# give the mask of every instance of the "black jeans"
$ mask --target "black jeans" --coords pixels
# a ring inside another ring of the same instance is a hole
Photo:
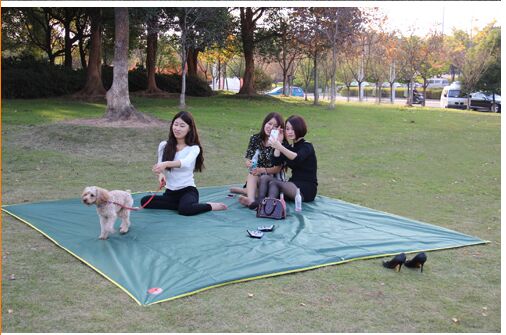
[[[162,209],[177,210],[180,215],[190,216],[213,210],[210,204],[199,203],[199,193],[195,186],[189,186],[182,189],[176,190],[175,191],[167,189],[166,190],[163,195],[155,196],[149,204],[144,208],[155,209]],[[141,199],[141,205],[147,202],[151,196],[146,196]]]

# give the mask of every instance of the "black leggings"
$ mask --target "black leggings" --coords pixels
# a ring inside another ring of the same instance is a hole
[[[278,198],[281,191],[283,193],[286,199],[294,200],[298,187],[301,193],[302,201],[305,202],[313,201],[316,195],[316,188],[314,184],[306,182],[299,182],[295,183],[290,181],[281,181],[269,175],[262,175],[260,179],[258,197],[256,202],[259,203],[267,196],[271,198]]]
[[[189,186],[182,189],[176,190],[175,191],[167,189],[163,195],[155,196],[149,204],[144,208],[155,209],[162,209],[177,210],[180,215],[190,216],[213,210],[212,209],[211,205],[203,203],[199,203],[199,194],[196,188],[197,187]],[[144,205],[148,201],[151,196],[146,196],[141,199],[141,205]]]

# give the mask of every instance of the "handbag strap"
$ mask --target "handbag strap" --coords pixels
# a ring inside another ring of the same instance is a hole
[[[266,205],[266,199],[264,199],[264,213],[270,216],[273,214],[278,204],[279,203],[275,200],[277,199],[272,199],[272,202],[275,204],[272,206],[272,210],[269,212],[267,212],[265,206],[266,208],[265,203]]]

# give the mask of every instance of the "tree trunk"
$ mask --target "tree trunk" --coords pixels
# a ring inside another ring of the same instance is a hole
[[[182,77],[181,89],[180,98],[180,103],[179,107],[182,111],[186,110],[185,93],[186,95],[186,75],[187,71],[186,60],[187,55],[186,54],[186,20],[185,22],[182,30],[181,41],[181,59],[182,69],[181,73]]]
[[[316,50],[314,53],[313,62],[314,60],[314,100],[313,104],[316,105],[320,104],[319,103],[319,91],[318,74],[318,70],[317,66],[318,54]]]
[[[333,44],[332,53],[331,80],[330,104],[328,108],[333,109],[335,108],[336,100],[336,86],[335,79],[337,64],[337,47],[335,43]]]
[[[157,44],[158,38],[158,34],[156,25],[156,21],[149,19],[147,21],[148,28],[147,26],[147,44],[146,57],[147,79],[147,88],[145,92],[149,94],[158,94],[163,92],[157,87],[155,74],[156,66]]]
[[[130,103],[128,87],[128,62],[129,40],[129,27],[128,8],[115,8],[115,32],[113,70],[113,82],[111,87],[107,92],[106,96],[107,100],[107,111],[105,117],[108,121],[129,120],[135,118],[140,121],[149,122],[141,113],[137,112],[133,105]]]
[[[80,57],[81,65],[84,70],[88,69],[87,68],[86,56],[86,52],[83,39],[81,37],[78,42]]]
[[[65,13],[64,30],[65,30],[64,37],[64,44],[65,54],[64,67],[68,69],[72,69],[72,44],[70,34],[70,23],[71,21],[69,15],[65,9]]]
[[[197,49],[190,47],[189,49],[188,47],[187,58],[187,66],[188,76],[195,76],[196,78],[198,71],[198,55],[200,51]]]
[[[390,82],[390,101],[392,105],[394,103],[395,95],[394,86],[394,82]]]
[[[253,13],[252,8],[241,8],[241,34],[242,38],[244,55],[245,63],[245,68],[243,80],[243,84],[238,94],[243,95],[252,96],[256,95],[254,80],[254,37],[255,23],[253,20]]]
[[[105,98],[106,92],[101,77],[101,34],[102,24],[101,9],[97,8],[92,8],[90,13],[91,21],[91,31],[90,44],[89,59],[87,69],[86,82],[84,88],[75,94],[78,96],[96,98]]]

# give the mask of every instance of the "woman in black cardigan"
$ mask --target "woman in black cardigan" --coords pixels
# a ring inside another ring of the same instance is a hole
[[[266,195],[272,198],[277,198],[280,192],[284,193],[285,198],[293,201],[299,188],[302,199],[305,202],[313,201],[317,193],[317,161],[315,152],[311,143],[305,141],[304,137],[307,132],[307,127],[304,119],[300,116],[292,115],[286,120],[284,134],[281,130],[278,140],[269,140],[268,145],[274,148],[274,157],[273,161],[274,165],[285,164],[292,170],[292,177],[287,181],[283,181],[277,180],[268,175],[260,177],[259,195],[258,199],[248,207],[252,209],[256,208]],[[283,138],[286,138],[291,144],[282,144]]]

